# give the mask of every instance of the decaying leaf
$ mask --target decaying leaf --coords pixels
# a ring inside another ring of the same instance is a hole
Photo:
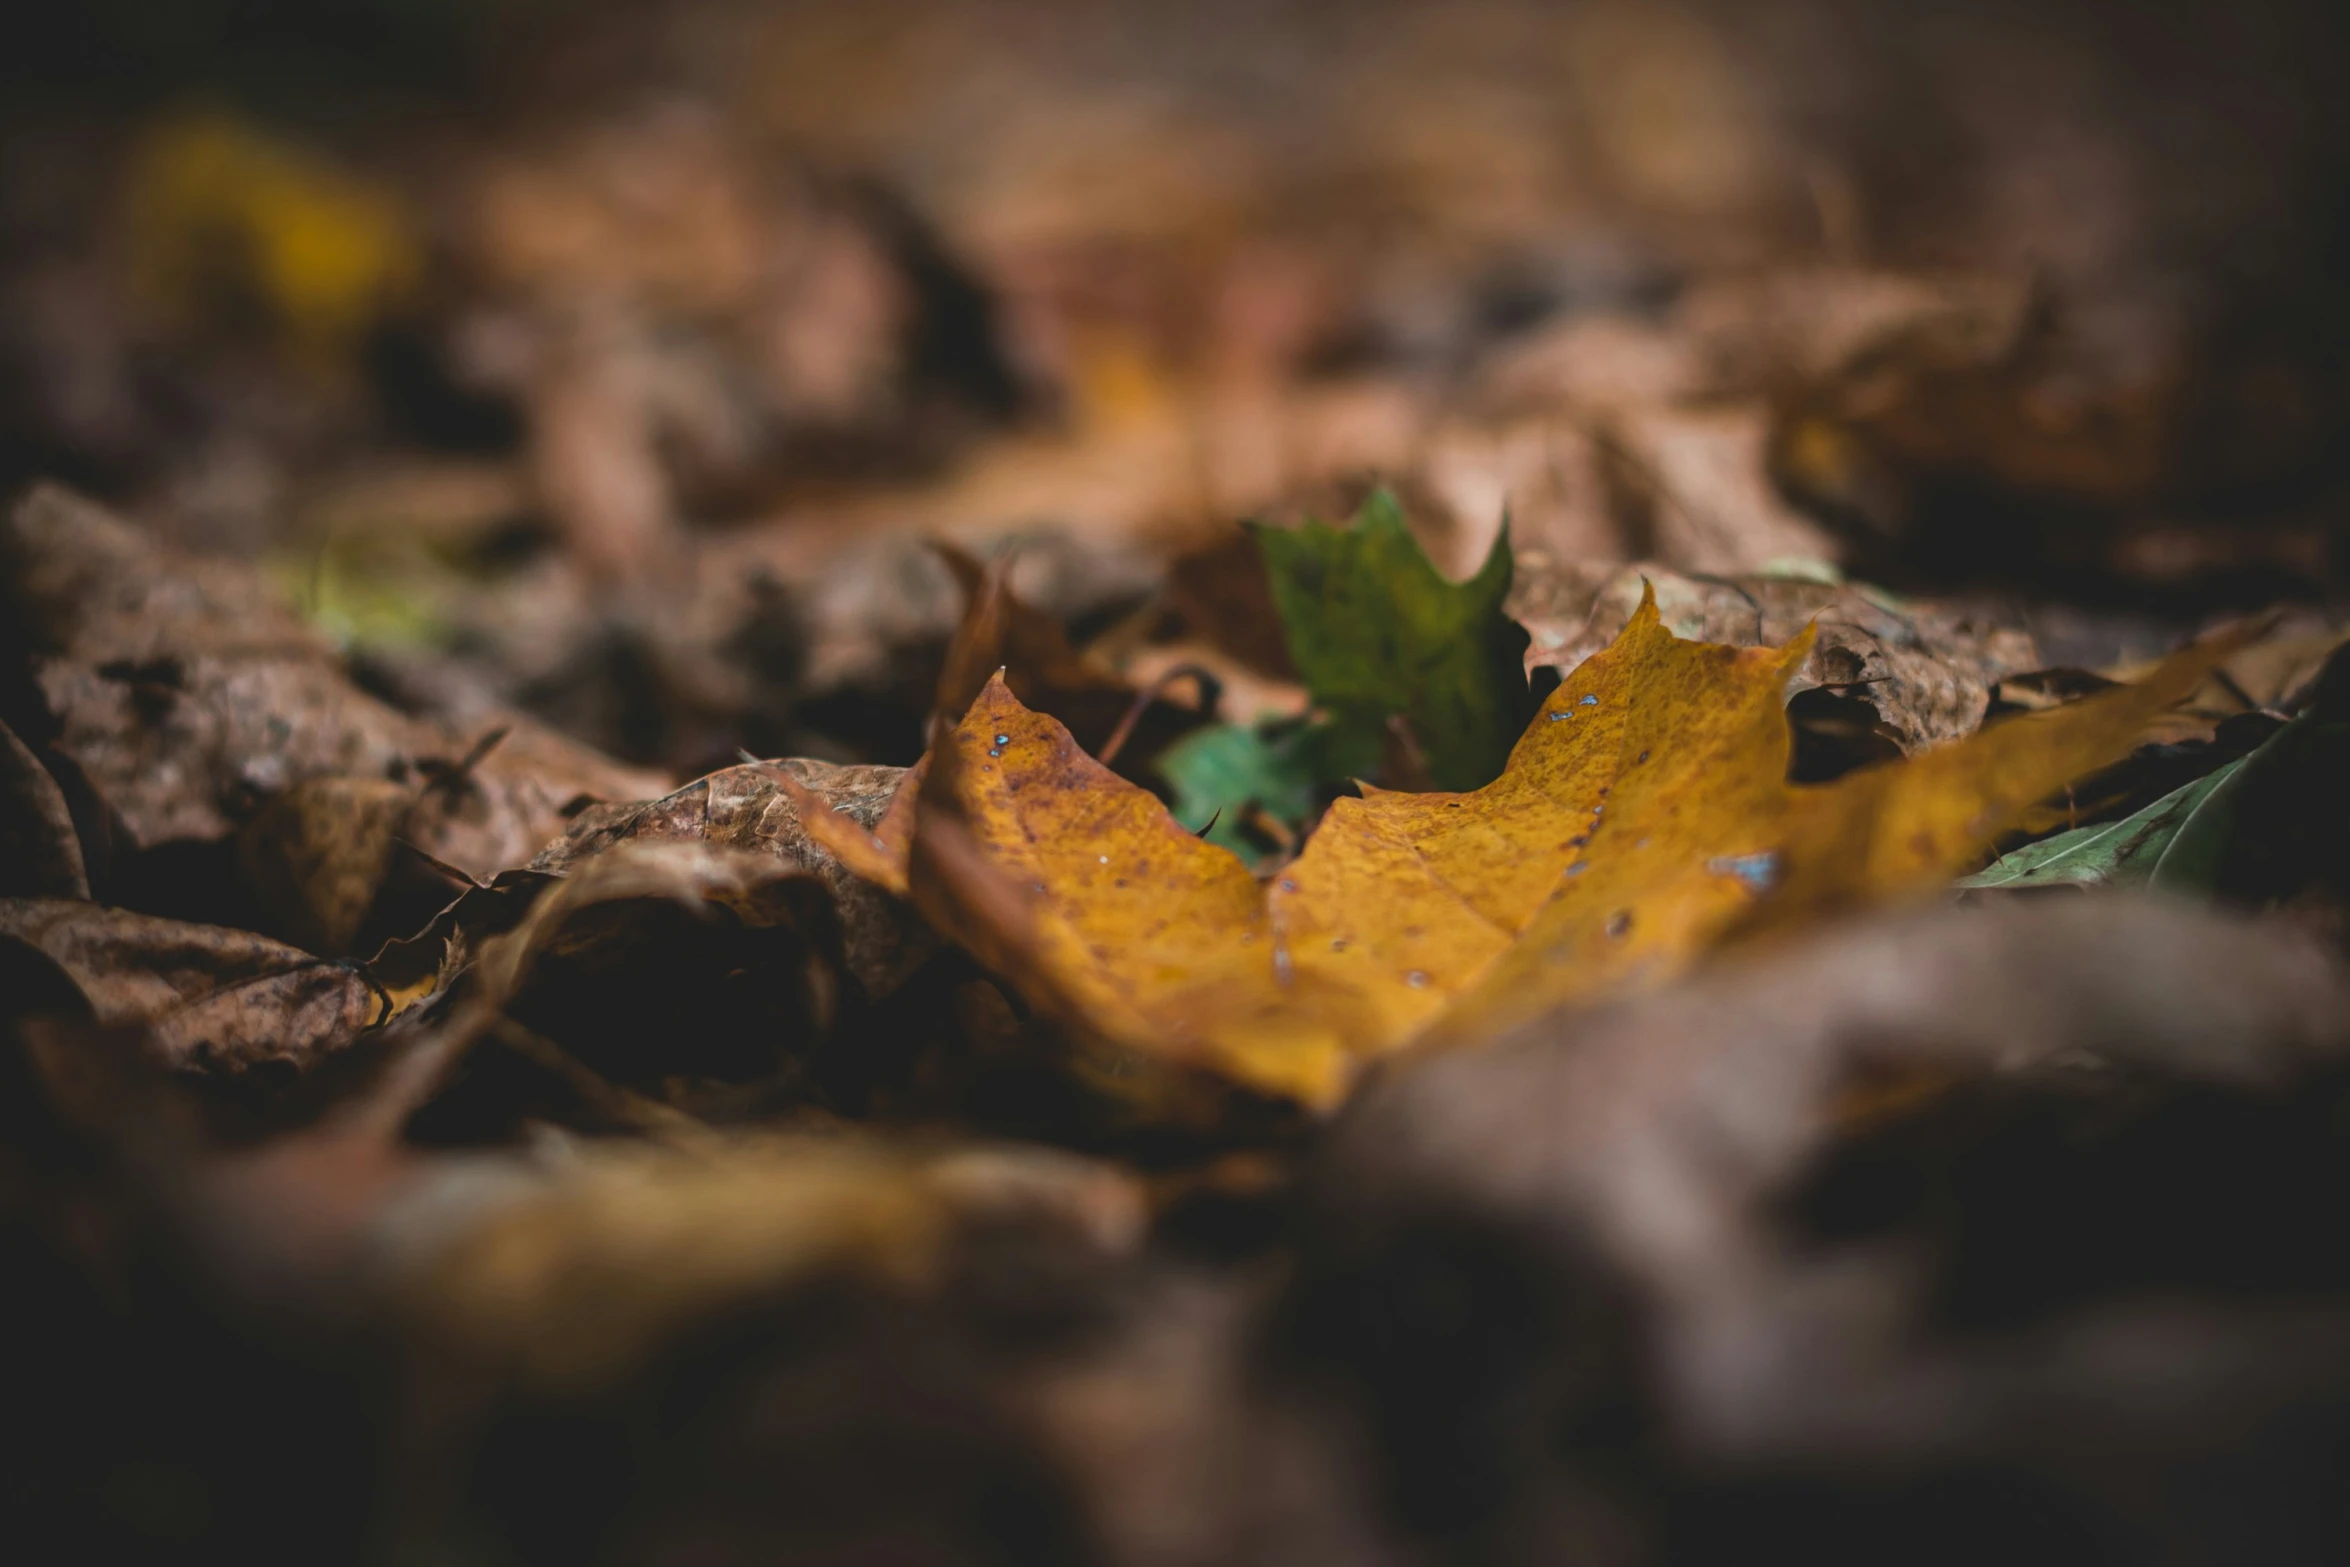
[[[927,754],[911,768],[895,771],[898,777],[876,809],[871,795],[850,801],[819,792],[801,780],[807,763],[771,763],[771,781],[796,807],[798,825],[817,847],[833,856],[857,876],[903,899],[909,890],[906,871],[914,827],[917,793],[930,763]]]
[[[508,1018],[616,1083],[658,1091],[669,1083],[752,1082],[786,1071],[834,1026],[844,999],[841,930],[831,892],[816,874],[770,853],[655,838],[611,848],[545,885],[510,931],[480,943],[470,968],[469,1009],[455,1026],[471,1034],[492,1034]],[[663,987],[646,987],[641,975],[662,973]]]
[[[0,934],[37,949],[73,979],[100,1024],[144,1024],[153,1051],[173,1068],[234,1073],[271,1061],[307,1068],[386,1020],[388,1000],[355,965],[324,960],[249,932],[179,922],[80,902],[11,899],[0,902]]]
[[[214,842],[230,838],[267,800],[308,779],[345,778],[412,786],[418,801],[402,822],[404,836],[477,878],[522,863],[568,825],[567,813],[592,800],[645,798],[663,791],[666,780],[617,765],[514,714],[463,726],[407,714],[357,689],[330,650],[273,600],[259,575],[245,568],[187,558],[67,491],[42,487],[15,507],[0,551],[11,558],[21,633],[33,652],[35,678],[57,732],[48,744],[80,769],[138,850],[180,840]]]
[[[1010,556],[982,562],[955,545],[935,545],[965,595],[965,614],[950,642],[940,671],[933,730],[955,723],[998,669],[1028,705],[1058,716],[1095,751],[1117,729],[1137,697],[1134,687],[1076,649],[1060,620],[1026,603],[1010,588]]]
[[[1262,1090],[1324,1105],[1341,1095],[1358,1064],[1431,1033],[1458,1042],[1616,984],[1666,975],[1722,939],[1940,885],[2031,802],[2125,749],[2147,718],[2184,692],[2231,643],[2223,638],[2180,653],[2144,683],[2002,725],[1964,742],[1816,787],[1789,784],[1783,691],[1813,650],[1808,630],[1780,648],[1743,649],[1676,638],[1648,597],[1612,646],[1583,663],[1546,701],[1497,781],[1470,794],[1373,792],[1335,805],[1301,856],[1264,890],[1233,855],[1193,837],[1156,802],[1087,758],[1059,724],[1025,709],[996,681],[934,752],[919,797],[908,871],[915,901],[934,922],[1048,1009],[1133,1052],[1201,1066]]]
[[[462,970],[462,1007],[452,1028],[521,1056],[623,1121],[639,1125],[671,1104],[718,1116],[875,1091],[907,1052],[875,1049],[860,1031],[881,1003],[911,1008],[932,1022],[901,1018],[899,1026],[919,1036],[952,1001],[935,987],[907,985],[939,950],[938,938],[904,901],[902,858],[892,888],[874,885],[876,835],[903,848],[913,805],[907,770],[791,760],[727,768],[656,801],[591,808],[529,867],[465,894],[417,941],[393,944],[369,966],[378,981],[408,1001]],[[628,1103],[639,1091],[662,1103]]]
[[[895,837],[901,850],[911,827],[911,794],[901,789],[908,770],[881,766],[843,766],[793,759],[725,769],[647,804],[594,806],[531,863],[531,869],[548,874],[573,874],[620,845],[687,842],[772,857],[777,874],[804,873],[816,877],[837,904],[850,972],[875,1000],[887,994],[936,950],[935,938],[900,900],[905,886],[868,875],[877,858],[870,841]],[[803,825],[817,815],[828,819],[823,830]]]
[[[0,897],[88,899],[90,888],[79,838],[63,793],[42,763],[5,724],[0,724]]]
[[[326,777],[301,780],[274,798],[238,833],[239,866],[288,941],[321,955],[338,956],[347,953],[382,886],[394,852],[396,837],[418,799],[418,789],[383,779]]]
[[[1514,570],[1506,532],[1497,539],[1475,578],[1456,585],[1445,580],[1422,552],[1391,493],[1373,493],[1350,528],[1338,529],[1310,520],[1297,529],[1256,528],[1293,663],[1317,704],[1337,723],[1379,742],[1391,714],[1403,717],[1433,783],[1451,789],[1474,788],[1497,775],[1531,704],[1523,679],[1524,633],[1501,612]]]

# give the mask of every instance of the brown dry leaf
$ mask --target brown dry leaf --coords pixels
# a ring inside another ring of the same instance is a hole
[[[276,927],[290,942],[323,956],[345,955],[380,891],[395,849],[395,840],[417,799],[415,788],[381,779],[325,777],[302,780],[275,797],[239,832],[238,857],[241,872],[276,917]]]
[[[1860,357],[1788,396],[1775,437],[1775,468],[1790,490],[1813,505],[1840,510],[1890,535],[1914,525],[1914,494],[1919,485],[1954,476],[1990,480],[2008,490],[2096,505],[2147,505],[2178,484],[2184,467],[2171,434],[2182,398],[2151,365],[2125,374],[2075,357],[2048,320],[2026,315],[2006,345],[1985,338],[1948,353],[1904,350]]]
[[[0,897],[88,899],[90,890],[80,842],[62,791],[42,763],[5,724],[0,724]]]
[[[437,926],[444,970],[461,967],[465,975],[450,1027],[468,1043],[490,1038],[563,1082],[565,1095],[597,1116],[619,1106],[623,1125],[675,1119],[668,1105],[723,1114],[800,1102],[797,1086],[810,1059],[867,1000],[861,981],[890,984],[924,954],[914,944],[926,938],[906,915],[894,952],[868,953],[861,973],[846,960],[842,909],[825,877],[793,859],[780,842],[755,839],[751,822],[718,823],[757,846],[734,848],[697,836],[648,834],[590,854],[559,876],[536,870],[511,875],[456,904]],[[488,1115],[514,1110],[493,1087]],[[406,963],[434,955],[430,941]],[[868,887],[865,902],[888,901]]]
[[[1676,638],[1649,597],[1613,644],[1581,665],[1548,699],[1495,784],[1467,794],[1372,793],[1335,806],[1302,855],[1266,891],[1234,856],[1190,836],[1152,799],[1086,757],[1061,726],[1024,708],[996,681],[937,749],[920,792],[908,876],[922,912],[1047,1009],[1141,1056],[1203,1067],[1260,1090],[1326,1106],[1342,1095],[1359,1063],[1432,1033],[1457,1041],[1614,984],[1663,976],[1733,933],[1811,918],[1831,907],[1903,897],[1941,883],[2031,802],[2124,750],[2149,717],[2182,694],[2231,644],[2213,641],[2178,655],[2147,681],[1913,759],[1814,788],[1788,784],[1784,690],[1814,649],[1809,629],[1779,647],[1743,649]]]
[[[329,649],[274,601],[256,572],[180,555],[101,509],[60,489],[44,486],[17,505],[0,548],[12,558],[20,610],[36,650],[33,675],[58,727],[52,748],[82,771],[140,849],[176,840],[218,841],[234,834],[262,803],[304,780],[333,777],[408,784],[419,796],[401,831],[426,851],[478,877],[522,863],[563,829],[581,801],[645,798],[663,791],[666,779],[625,768],[513,714],[465,728],[401,712],[354,687]]]
[[[2219,724],[2246,712],[2289,712],[2307,700],[2318,673],[2332,653],[2350,634],[2337,618],[2304,612],[2280,618],[2275,631],[2223,660],[2163,727],[2158,737],[2167,740],[2208,738]],[[2128,678],[2145,666],[2142,662],[2106,672],[2118,678]]]
[[[483,999],[500,1006],[518,995],[529,982],[534,968],[550,956],[574,957],[591,947],[608,948],[626,945],[626,931],[575,929],[579,915],[606,905],[635,902],[672,903],[700,914],[703,905],[727,906],[754,923],[773,923],[779,911],[761,897],[786,881],[813,883],[813,875],[796,867],[780,867],[764,856],[697,843],[654,840],[647,843],[618,845],[551,883],[512,930],[486,945],[472,967]]]
[[[1653,540],[1656,555],[1694,574],[1760,572],[1779,562],[1832,560],[1840,555],[1834,536],[1782,498],[1767,469],[1770,414],[1762,405],[1751,405],[1722,408],[1663,408],[1628,411],[1617,417],[1601,442],[1620,514],[1632,538]]]
[[[888,994],[936,950],[936,940],[900,899],[905,891],[872,874],[882,862],[871,840],[895,841],[900,855],[911,834],[912,791],[902,787],[909,770],[884,766],[844,766],[793,759],[721,770],[658,800],[635,805],[590,807],[567,834],[539,855],[530,868],[547,874],[570,875],[625,844],[688,843],[771,856],[781,873],[811,873],[830,893],[839,912],[848,970],[873,999]]]
[[[730,1114],[744,1102],[763,1102],[761,1083],[792,1099],[791,1082],[844,1015],[895,994],[939,950],[937,938],[902,900],[842,864],[800,825],[803,816],[821,816],[859,845],[880,821],[908,770],[795,760],[727,768],[659,799],[626,806],[592,806],[528,867],[468,890],[417,937],[388,944],[367,971],[406,1010],[464,974],[455,1019],[460,1051],[486,1039],[525,1059],[535,1074],[553,1074],[567,1096],[592,1116],[643,1130],[673,1132],[681,1118],[636,1090]],[[723,1087],[707,1095],[702,1086],[751,1085],[751,1101]]]
[[[1714,574],[1754,573],[1785,562],[1841,560],[1846,546],[1782,493],[1787,470],[1822,468],[1816,420],[1791,434],[1785,409],[1821,386],[1891,368],[1974,363],[2003,354],[2018,332],[2026,291],[1994,277],[1925,277],[1831,266],[1769,270],[1753,276],[1698,283],[1661,320],[1577,311],[1496,351],[1447,420],[1430,431],[1417,453],[1420,474],[1473,546],[1485,539],[1506,507],[1521,548],[1579,562],[1652,559],[1679,571]],[[1873,474],[1838,475],[1835,511],[1852,514]]]
[[[689,96],[636,110],[595,114],[477,162],[452,232],[474,310],[463,326],[468,370],[520,402],[529,423],[529,460],[541,501],[579,561],[607,588],[628,589],[677,566],[692,542],[681,521],[712,502],[735,507],[769,492],[800,456],[794,437],[815,434],[920,456],[941,443],[938,415],[999,412],[1017,396],[984,341],[950,369],[936,364],[937,315],[964,280],[944,255],[918,249],[885,185],[847,185],[813,174]]]
[[[34,947],[73,979],[101,1025],[145,1024],[152,1050],[175,1068],[236,1072],[264,1062],[289,1062],[301,1068],[348,1045],[387,1018],[386,997],[354,965],[328,961],[249,932],[191,924],[76,901],[0,900],[0,934]]]
[[[917,794],[930,762],[927,754],[909,769],[870,769],[877,775],[886,770],[897,778],[876,812],[869,796],[846,799],[819,790],[803,779],[817,764],[791,760],[770,764],[772,782],[794,805],[798,825],[815,847],[829,854],[857,877],[904,899],[909,893],[907,868],[914,831]]]
[[[934,734],[958,721],[998,670],[1024,704],[1059,718],[1093,750],[1099,750],[1133,705],[1137,693],[1129,683],[1084,656],[1071,642],[1060,620],[1025,603],[1010,587],[1011,557],[1002,555],[985,563],[959,547],[942,541],[933,546],[955,577],[965,597],[966,611],[947,649],[940,675],[932,725]]]
[[[424,1002],[440,997],[490,941],[509,932],[527,916],[540,893],[557,879],[528,868],[502,872],[485,882],[469,884],[417,932],[388,939],[362,965],[369,978],[388,997],[392,1016],[404,1018]]]
[[[1720,403],[1896,365],[1986,365],[2009,353],[2028,322],[2029,287],[2020,280],[1989,274],[1932,276],[1849,267],[1790,267],[1701,281],[1662,320],[1603,313],[1571,313],[1506,345],[1481,372],[1480,396],[1503,409],[1574,407],[1605,413],[1633,408]]]

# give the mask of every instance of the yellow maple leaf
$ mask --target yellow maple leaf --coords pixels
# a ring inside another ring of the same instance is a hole
[[[1808,630],[1780,648],[1743,649],[1681,639],[1665,628],[1649,595],[1613,644],[1578,667],[1544,703],[1493,784],[1465,793],[1366,792],[1335,804],[1296,861],[1265,886],[1230,852],[1192,836],[1150,795],[1089,758],[1062,726],[991,682],[872,832],[813,806],[807,830],[858,872],[911,897],[928,917],[1043,1008],[1108,1042],[1319,1107],[1341,1098],[1362,1064],[1410,1045],[1469,1042],[1570,1000],[1670,974],[1722,941],[1940,887],[2035,801],[2125,752],[2148,720],[2190,689],[2240,638],[2218,637],[2177,654],[2139,683],[1997,725],[1951,746],[1818,785],[1789,784],[1785,686],[1811,650]]]

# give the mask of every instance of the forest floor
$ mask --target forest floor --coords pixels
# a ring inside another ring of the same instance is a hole
[[[2338,22],[2318,8],[1839,4],[798,4],[342,6],[268,18],[126,0],[59,20],[0,81],[0,484],[0,1249],[20,1325],[0,1346],[0,1532],[101,1559],[440,1562],[1713,1562],[1779,1546],[1828,1561],[2325,1562],[2342,1550],[2350,1386],[2350,443]]]

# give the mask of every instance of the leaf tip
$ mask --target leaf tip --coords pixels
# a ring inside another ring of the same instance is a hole
[[[1008,682],[1006,669],[999,667],[989,678],[986,684],[971,702],[956,729],[986,729],[998,724],[1013,715],[1026,715],[1031,712],[1012,690]]]
[[[1653,581],[1643,573],[1641,579],[1642,591],[1640,600],[1627,626],[1647,627],[1661,621]]]
[[[1782,672],[1791,674],[1810,657],[1818,640],[1819,622],[1816,615],[1780,648]]]

